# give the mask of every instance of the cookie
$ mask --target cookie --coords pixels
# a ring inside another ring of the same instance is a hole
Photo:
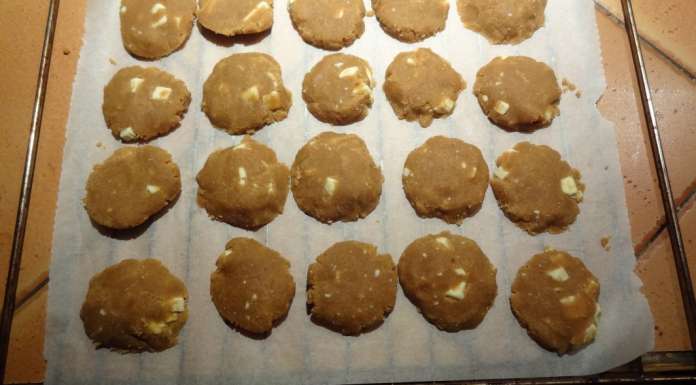
[[[292,104],[290,91],[283,84],[281,70],[279,65],[270,55],[259,53],[241,53],[232,55],[218,62],[204,84],[202,108],[214,126],[225,130],[231,134],[238,135],[247,133],[251,134],[269,124],[285,119]]]
[[[474,241],[463,236],[455,235],[445,231],[438,234],[427,235],[412,242],[401,255],[398,265],[399,281],[406,295],[428,321],[440,329],[451,332],[474,328],[480,324],[492,305],[497,293],[496,269]]]
[[[277,252],[250,238],[234,238],[226,244],[225,249],[216,262],[217,269],[211,274],[210,285],[210,294],[213,302],[221,317],[234,327],[256,335],[262,335],[270,333],[273,327],[286,317],[295,294],[295,283],[289,271],[290,263]]]
[[[565,231],[569,225],[573,223],[579,213],[578,203],[582,201],[585,188],[581,181],[581,173],[560,158],[560,154],[548,146],[531,144],[527,142],[521,142],[498,157],[491,182],[492,189],[500,207],[506,216],[518,226],[533,235],[543,232],[558,233]]]
[[[269,223],[282,212],[288,194],[289,168],[278,161],[272,149],[246,136],[239,145],[214,152],[210,155],[197,177],[199,188],[197,197],[199,205],[205,209],[211,217],[238,227],[250,230],[256,230]]]
[[[369,64],[364,60],[356,56],[343,54],[332,54],[325,57],[318,62],[304,78],[302,95],[308,109],[318,120],[335,125],[345,125],[359,121],[366,117],[373,102],[373,89],[375,85]]]
[[[524,56],[512,56],[510,57],[497,57],[479,70],[476,77],[474,92],[483,111],[493,123],[507,130],[520,131],[529,131],[550,125],[552,121],[559,113],[558,107],[561,96],[561,90],[553,70],[545,64]]]
[[[330,50],[339,50],[350,45],[363,34],[365,28],[363,20],[366,12],[362,0],[291,0],[289,4],[289,14],[294,27],[305,42],[319,48]]]
[[[119,263],[111,266],[91,278],[85,300],[80,311],[80,315],[86,335],[95,343],[96,347],[103,347],[122,352],[158,352],[176,346],[178,334],[186,322],[188,316],[187,297],[187,290],[182,281],[173,275],[157,259],[147,259],[141,260],[127,259]]]
[[[224,36],[232,36],[259,33],[269,30],[273,24],[273,0],[199,0],[199,5],[197,16],[199,24],[208,30]]]
[[[429,139],[422,145],[409,153],[404,166],[402,177],[403,188],[409,202],[419,216],[425,218],[439,218],[450,224],[460,224],[464,219],[477,213],[481,206],[488,186],[489,178],[489,171],[483,156],[478,148],[459,139],[436,136]]]
[[[102,111],[107,125],[114,136],[125,142],[146,141],[168,133],[178,127],[191,102],[191,95],[184,82],[166,72],[153,67],[145,68],[138,66],[133,66],[120,69],[105,87]]]
[[[384,179],[380,170],[375,163],[362,139],[354,134],[341,134],[330,132],[325,132],[316,136],[303,146],[296,155],[291,171],[291,190],[298,207],[305,213],[321,222],[330,224],[336,221],[355,221],[370,214],[378,204]]]
[[[389,254],[378,254],[375,246],[365,243],[353,241],[345,241],[334,244],[317,257],[315,262],[309,266],[307,281],[307,303],[313,321],[343,335],[357,335],[378,328],[394,308],[396,297],[397,276],[395,266]]]
[[[482,35],[492,44],[517,44],[531,37],[535,31],[544,25],[545,19],[544,12],[548,0],[458,0],[458,10],[461,20],[465,27]]]
[[[598,299],[600,287],[596,278],[585,266],[581,260],[564,252],[550,249],[532,257],[525,265],[520,268],[512,285],[510,300],[512,311],[522,327],[526,328],[530,337],[547,349],[562,354],[576,350],[592,342],[595,338],[600,310]]]
[[[86,194],[83,201],[88,214],[92,220],[99,225],[114,229],[126,229],[138,226],[166,207],[177,198],[181,190],[180,171],[168,152],[158,147],[147,145],[140,147],[124,147],[117,150],[101,164],[96,165],[87,179]]]
[[[121,0],[120,13],[120,27],[123,44],[127,51],[137,57],[149,59],[157,59],[168,55],[181,47],[190,36],[196,4],[196,0]]]
[[[401,41],[410,43],[420,41],[436,34],[444,29],[449,9],[449,0],[372,0],[372,7],[377,18],[384,31],[393,37]]]
[[[428,127],[434,118],[448,117],[454,109],[459,93],[467,86],[462,78],[451,66],[448,62],[427,48],[421,48],[414,51],[399,53],[387,68],[383,89],[394,111],[398,118],[413,121],[417,120],[422,127]]]

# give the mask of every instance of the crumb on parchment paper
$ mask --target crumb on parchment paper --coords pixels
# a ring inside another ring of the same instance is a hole
[[[114,59],[110,57],[108,60],[110,64],[115,65],[117,64],[116,60],[114,60]]]
[[[605,236],[600,239],[600,243],[603,248],[607,251],[609,251],[611,250],[610,239],[611,241],[611,236]]]
[[[579,98],[582,96],[582,91],[578,89],[576,85],[566,78],[563,78],[561,83],[563,91],[566,92],[574,92],[576,97]]]

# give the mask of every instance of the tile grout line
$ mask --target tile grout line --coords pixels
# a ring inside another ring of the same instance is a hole
[[[691,81],[696,81],[696,74],[692,74],[688,69],[674,59],[651,41],[645,37],[639,32],[641,43],[646,45],[657,52],[659,56],[667,61]],[[595,1],[595,7],[602,13],[615,23],[623,27],[625,25],[623,20],[618,17],[603,5]]]
[[[642,249],[636,252],[636,259],[640,259],[641,256],[644,255],[663,233],[666,229],[666,225],[664,222],[664,215],[661,219],[661,224],[657,227],[655,231],[642,248]],[[686,194],[686,197],[681,205],[677,205],[677,209],[679,220],[683,219],[682,218],[682,212],[687,210],[692,203],[696,203],[696,187]]]

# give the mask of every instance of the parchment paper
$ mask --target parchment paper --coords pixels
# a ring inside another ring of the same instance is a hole
[[[305,45],[290,24],[286,0],[276,0],[273,32],[259,41],[219,45],[203,36],[196,27],[184,48],[162,61],[141,62],[126,54],[119,36],[118,1],[89,0],[84,42],[74,88],[56,218],[50,281],[45,355],[48,362],[47,383],[232,384],[393,382],[512,377],[581,375],[599,372],[626,362],[653,348],[653,320],[633,270],[635,265],[613,126],[602,118],[594,104],[605,88],[593,2],[556,0],[548,2],[546,27],[518,46],[492,46],[480,36],[463,28],[452,3],[445,31],[418,44],[402,44],[382,32],[374,17],[366,18],[366,33],[344,52],[360,55],[372,65],[378,84],[373,108],[364,121],[345,127],[330,127],[309,115],[301,98],[302,76],[327,52]],[[217,61],[235,52],[260,51],[273,55],[282,67],[285,84],[293,93],[293,106],[287,119],[263,129],[254,137],[274,148],[281,160],[290,166],[297,150],[313,135],[326,130],[357,133],[364,139],[386,178],[380,204],[368,218],[353,223],[324,225],[302,214],[289,196],[284,214],[255,234],[210,219],[195,203],[195,176],[212,150],[236,144],[240,139],[213,128],[200,109],[202,84]],[[498,297],[486,318],[477,329],[453,334],[439,331],[423,319],[400,291],[394,311],[379,329],[359,337],[344,337],[309,322],[305,308],[306,269],[316,256],[337,240],[351,239],[372,242],[397,260],[406,245],[418,237],[445,229],[474,238],[497,267]],[[498,154],[522,140],[551,146],[582,173],[587,189],[577,222],[564,234],[529,236],[505,219],[489,189],[482,210],[459,227],[417,217],[402,193],[401,172],[407,153],[433,135],[455,136],[480,147],[491,168]],[[176,204],[142,233],[132,239],[116,239],[97,232],[82,206],[85,181],[92,167],[121,146],[106,129],[101,112],[102,88],[119,68],[133,64],[160,66],[186,82],[194,97],[189,111],[178,130],[153,142],[172,153],[182,172],[183,192]],[[185,280],[190,294],[190,316],[177,346],[162,353],[124,355],[94,348],[84,333],[78,313],[91,275],[128,257],[161,259],[173,273]],[[576,354],[559,357],[540,348],[526,334],[511,314],[508,302],[511,281],[520,265],[547,246],[563,249],[581,258],[601,282],[600,304],[603,310],[596,342]],[[209,275],[226,241],[235,236],[253,237],[289,258],[298,289],[287,319],[265,340],[248,339],[224,325],[209,298]],[[550,127],[531,134],[508,133],[488,123],[471,92],[477,69],[497,55],[523,54],[548,62],[560,78],[567,77],[583,91],[581,99],[567,92],[561,100],[561,114]],[[396,53],[428,46],[451,62],[468,82],[450,119],[436,120],[428,130],[396,118],[381,89],[384,72]],[[605,251],[599,244],[603,236],[611,236],[611,251]]]

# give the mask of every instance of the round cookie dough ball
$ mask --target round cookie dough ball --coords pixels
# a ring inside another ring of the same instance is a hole
[[[497,57],[478,71],[474,88],[474,93],[483,111],[493,123],[507,130],[528,131],[543,127],[548,126],[559,113],[558,107],[561,96],[561,90],[553,70],[545,64],[524,56]]]
[[[169,55],[183,45],[190,35],[192,29],[196,0],[121,0],[120,14],[121,34],[125,49],[135,56],[148,59],[157,59]]]
[[[127,259],[119,263],[109,267],[91,278],[85,300],[81,308],[80,315],[86,335],[98,346],[126,353],[147,351],[156,352],[165,350],[176,345],[178,334],[186,322],[188,316],[187,299],[187,290],[182,281],[173,275],[158,260],[152,259],[137,260]]]
[[[270,55],[259,53],[240,53],[231,55],[216,64],[213,71],[204,83],[202,108],[214,126],[221,128],[234,135],[251,134],[269,124],[285,119],[292,104],[291,93],[283,84],[280,65]]]
[[[170,132],[178,126],[187,110],[191,100],[191,95],[184,82],[166,72],[153,67],[145,68],[138,66],[133,66],[120,69],[105,87],[102,110],[106,123],[114,136],[124,142],[147,141]]]
[[[114,229],[123,229],[132,228],[141,224],[173,202],[180,193],[181,185],[179,169],[168,152],[160,148],[148,145],[140,147],[126,147],[118,149],[102,163],[95,166],[88,178],[86,186],[86,195],[83,200],[88,214],[92,220],[99,225]]]
[[[289,271],[290,263],[277,252],[250,238],[234,238],[227,243],[225,250],[219,257],[216,263],[217,269],[211,274],[210,293],[213,303],[221,316],[234,327],[253,334],[262,335],[270,333],[273,327],[286,317],[295,293],[295,283]]]
[[[259,33],[269,30],[273,24],[273,0],[199,0],[199,8],[197,13],[198,21],[203,27],[215,33],[226,36],[230,36]]]
[[[303,146],[297,154],[291,169],[291,187],[294,199],[301,210],[310,216],[324,223],[330,224],[336,221],[355,221],[370,214],[378,204],[382,189],[383,177],[380,170],[375,163],[362,139],[354,134],[341,134],[330,132],[325,132],[316,136]]]
[[[302,95],[309,111],[318,119],[324,122],[337,125],[345,125],[359,121],[366,117],[373,102],[373,89],[375,85],[369,64],[364,60],[353,55],[337,54],[330,54],[319,61],[304,78]]]
[[[405,249],[398,263],[399,280],[405,294],[420,311],[426,319],[440,329],[451,332],[474,328],[480,324],[492,305],[497,293],[496,269],[474,241],[462,236],[452,234],[446,231],[438,234],[425,236],[414,241]]]
[[[256,230],[269,223],[283,211],[288,192],[289,174],[288,167],[278,161],[272,149],[246,136],[239,145],[212,153],[197,176],[199,205],[205,209],[211,217],[248,230]]]
[[[449,0],[372,0],[372,7],[378,20],[384,31],[393,37],[401,41],[409,43],[420,41],[436,34],[444,29],[449,9]]]
[[[544,25],[545,20],[544,13],[547,0],[458,0],[458,10],[461,20],[465,27],[481,34],[492,44],[517,44],[531,37],[535,31]]]
[[[407,198],[418,215],[425,218],[439,218],[450,224],[461,224],[462,220],[475,214],[481,207],[489,181],[489,170],[479,148],[458,139],[436,136],[429,139],[421,146],[409,153],[404,166],[402,177],[403,188]]]
[[[339,50],[350,45],[363,34],[365,28],[363,20],[365,16],[365,9],[362,0],[294,0],[289,2],[289,14],[295,28],[305,42],[319,48],[330,50]]]
[[[307,281],[307,301],[313,321],[332,330],[345,335],[357,335],[377,328],[395,307],[397,279],[396,268],[389,254],[378,254],[375,246],[365,243],[353,241],[344,241],[333,245],[317,257],[316,261],[309,266]]]
[[[521,142],[503,153],[496,161],[496,166],[491,183],[494,193],[500,207],[508,218],[530,234],[534,235],[542,232],[557,233],[565,231],[569,225],[573,223],[579,213],[578,203],[582,201],[585,187],[581,182],[581,173],[560,158],[560,154],[548,146],[531,144],[527,142]]]
[[[529,335],[543,347],[561,354],[576,350],[592,342],[595,338],[600,310],[598,299],[600,287],[596,278],[585,266],[581,260],[561,251],[550,249],[533,257],[519,270],[513,283],[510,301],[512,311],[522,327],[526,328]]]
[[[451,66],[448,62],[427,48],[421,48],[414,51],[399,53],[387,68],[383,89],[394,111],[398,118],[413,121],[418,120],[422,127],[428,127],[432,122],[433,118],[448,117],[454,109],[459,93],[467,86],[462,78]]]

